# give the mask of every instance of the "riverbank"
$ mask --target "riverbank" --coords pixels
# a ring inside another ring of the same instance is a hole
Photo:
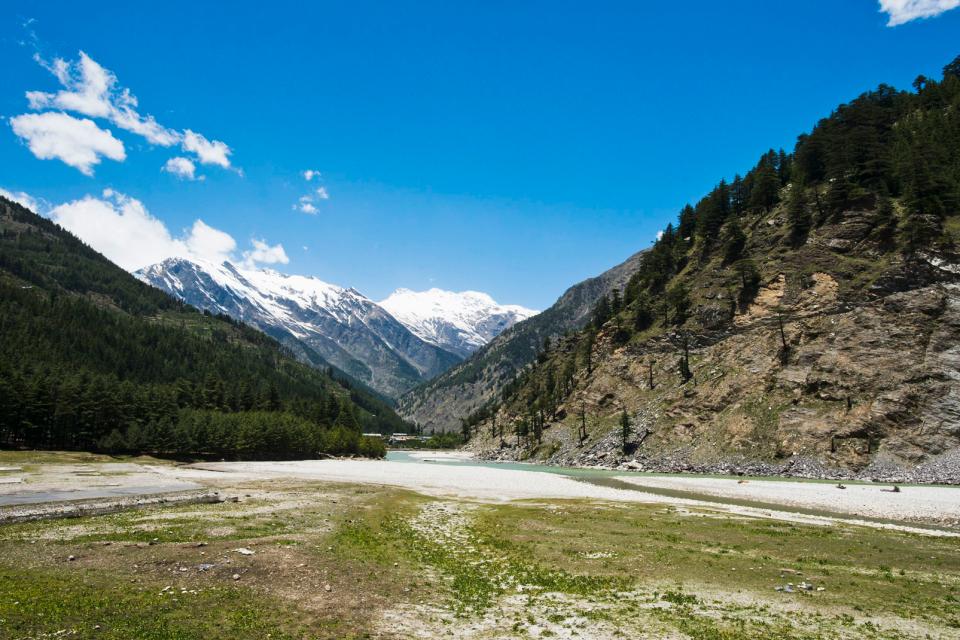
[[[581,449],[569,443],[554,453],[524,450],[508,443],[496,443],[487,438],[481,438],[468,444],[465,451],[477,459],[501,462],[525,460],[542,464],[568,467],[631,471],[664,474],[686,474],[788,478],[820,480],[855,481],[904,484],[960,485],[960,449],[951,449],[909,467],[897,464],[881,455],[875,457],[868,467],[860,469],[852,469],[830,466],[815,458],[806,456],[794,456],[778,461],[767,461],[734,456],[711,462],[695,461],[690,451],[681,450],[660,452],[654,456],[642,453],[623,454],[620,434],[611,433]]]
[[[827,483],[752,481],[732,487],[733,480],[542,468],[519,464],[486,465],[444,452],[380,461],[343,460],[175,465],[148,460],[115,462],[44,457],[44,462],[3,465],[26,486],[57,481],[60,490],[127,490],[171,482],[198,484],[224,499],[210,504],[172,504],[155,498],[118,513],[0,525],[0,637],[197,638],[212,640],[375,638],[525,638],[790,640],[837,639],[899,640],[955,637],[960,624],[955,605],[960,595],[960,548],[949,532],[858,520],[857,516],[837,517],[742,506],[743,500],[787,499],[786,490],[812,498],[842,491]],[[902,498],[935,510],[958,494],[952,488],[902,487]],[[876,485],[856,485],[867,504],[874,504]],[[662,492],[701,492],[699,501]],[[860,493],[850,493],[853,511],[862,511]]]
[[[144,462],[27,465],[16,471],[0,472],[0,477],[16,477],[17,483],[0,483],[0,505],[27,504],[91,498],[110,498],[228,486],[233,483],[266,480],[288,480],[396,487],[439,498],[452,498],[498,503],[522,500],[564,500],[575,499],[672,505],[687,508],[704,508],[736,515],[824,525],[841,518],[866,525],[937,534],[914,525],[931,525],[946,530],[940,533],[960,533],[960,488],[919,485],[899,485],[899,493],[886,484],[848,484],[844,490],[825,482],[760,479],[731,479],[702,476],[660,475],[589,469],[567,469],[515,463],[499,464],[473,460],[468,452],[391,452],[391,459],[381,461],[348,459],[331,460],[260,462],[222,462],[179,465]]]

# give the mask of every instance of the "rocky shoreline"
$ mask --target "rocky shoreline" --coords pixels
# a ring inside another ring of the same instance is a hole
[[[138,509],[150,506],[177,506],[193,504],[210,504],[226,501],[218,492],[206,489],[181,492],[173,492],[150,495],[134,495],[71,501],[19,504],[0,507],[0,525],[49,519],[68,518],[110,514],[133,509]]]
[[[870,465],[860,470],[845,469],[827,465],[812,457],[795,456],[785,460],[774,462],[741,458],[734,458],[713,462],[698,462],[691,460],[689,452],[680,450],[652,455],[645,453],[623,454],[618,439],[611,434],[591,446],[578,452],[561,452],[536,462],[554,466],[616,470],[655,473],[686,473],[712,475],[800,478],[804,479],[866,481],[889,484],[927,484],[960,485],[960,450],[951,450],[939,456],[933,457],[911,469],[879,457],[875,458]],[[512,446],[478,449],[473,452],[477,459],[492,461],[521,461],[520,450]]]

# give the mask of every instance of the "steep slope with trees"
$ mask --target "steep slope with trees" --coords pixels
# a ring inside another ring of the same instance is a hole
[[[960,58],[945,68],[942,81],[918,78],[911,93],[881,86],[840,107],[799,140],[792,153],[769,151],[747,175],[721,182],[695,206],[686,206],[643,260],[621,296],[606,297],[595,307],[589,327],[552,345],[505,390],[501,403],[476,414],[465,422],[474,448],[489,456],[651,469],[840,475],[960,482],[960,263]]]
[[[0,371],[0,446],[142,452],[169,455],[250,458],[312,457],[321,451],[379,453],[383,446],[359,437],[362,430],[393,431],[407,427],[382,401],[293,360],[268,336],[224,317],[202,313],[135,279],[55,224],[6,199],[0,198]]]
[[[410,391],[401,398],[399,413],[428,431],[452,431],[461,429],[462,419],[497,398],[504,386],[512,381],[523,368],[532,363],[547,340],[554,340],[568,332],[582,328],[589,321],[592,308],[601,297],[615,291],[621,291],[639,267],[641,252],[603,273],[571,287],[548,309],[509,328],[475,353],[471,357],[435,379]]]

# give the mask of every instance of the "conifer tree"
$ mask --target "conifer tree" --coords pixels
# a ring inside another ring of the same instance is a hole
[[[725,226],[725,237],[723,249],[723,260],[724,264],[730,264],[741,258],[746,244],[746,237],[741,227],[737,216],[733,216]]]
[[[788,238],[791,245],[795,247],[802,245],[805,241],[812,225],[811,217],[807,205],[805,190],[801,184],[795,184],[792,191],[787,212],[788,224],[789,231]]]
[[[623,452],[626,453],[628,448],[629,439],[631,435],[632,430],[629,416],[625,408],[623,409],[620,418],[621,440],[621,447]]]
[[[765,159],[756,169],[753,176],[753,184],[750,199],[750,204],[753,209],[760,210],[769,213],[778,201],[778,197],[780,185],[780,179],[770,162]]]

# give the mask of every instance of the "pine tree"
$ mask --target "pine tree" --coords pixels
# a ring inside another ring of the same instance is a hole
[[[801,246],[805,241],[812,225],[811,217],[807,205],[805,190],[802,185],[795,184],[791,194],[787,214],[789,231],[788,238],[791,245],[795,247]]]
[[[753,209],[761,210],[768,214],[777,203],[780,185],[780,179],[770,162],[765,159],[754,172],[750,200],[750,204]]]
[[[684,283],[680,282],[668,289],[666,297],[666,304],[671,323],[675,325],[681,325],[687,320],[690,306],[689,291],[687,287]]]
[[[825,198],[825,207],[829,216],[835,221],[840,219],[841,215],[848,207],[850,202],[851,188],[851,184],[845,176],[837,176],[830,181]]]
[[[883,251],[890,251],[895,245],[895,240],[898,221],[892,202],[889,197],[882,196],[877,200],[876,215],[873,234],[877,241],[879,248]]]
[[[745,309],[754,299],[759,291],[761,280],[761,276],[755,264],[752,260],[744,259],[732,265],[740,285],[737,300],[741,309]]]
[[[725,226],[725,237],[723,249],[723,264],[730,264],[741,258],[746,244],[746,237],[741,227],[737,216],[733,216]]]
[[[621,447],[623,452],[627,454],[629,440],[632,430],[629,416],[625,408],[623,409],[620,417],[621,437]]]

